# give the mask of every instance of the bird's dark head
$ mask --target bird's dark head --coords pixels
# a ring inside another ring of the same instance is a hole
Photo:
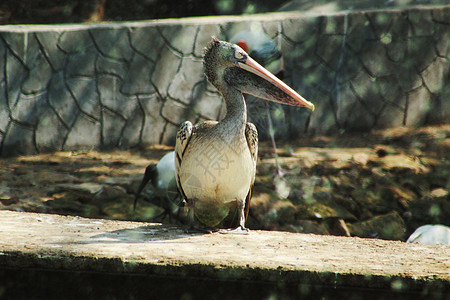
[[[148,182],[150,180],[153,185],[154,185],[158,184],[156,183],[158,175],[157,166],[156,164],[151,164],[146,168],[144,176],[147,180],[146,182]]]
[[[203,62],[206,75],[209,81],[223,93],[226,89],[233,88],[238,90],[242,93],[250,94],[267,100],[295,106],[304,106],[314,110],[314,105],[305,99],[263,67],[248,55],[242,48],[237,45],[222,41],[213,37],[211,41],[205,49]]]

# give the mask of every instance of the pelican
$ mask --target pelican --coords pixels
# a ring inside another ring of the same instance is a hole
[[[245,224],[248,213],[255,178],[258,146],[258,136],[256,128],[252,123],[247,122],[247,112],[245,100],[243,94],[249,94],[264,99],[289,105],[307,107],[314,111],[314,105],[305,99],[255,61],[239,46],[213,38],[205,49],[203,63],[206,76],[210,83],[215,86],[222,95],[225,101],[227,111],[225,116],[220,122],[214,121],[204,121],[194,126],[189,120],[182,123],[176,136],[175,157],[176,180],[179,189],[188,206],[191,228],[196,228],[195,224],[199,223],[204,228],[229,228],[236,232],[247,232]]]

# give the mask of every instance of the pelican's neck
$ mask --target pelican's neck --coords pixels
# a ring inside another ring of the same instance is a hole
[[[243,94],[239,91],[234,88],[230,87],[226,89],[221,89],[221,92],[225,100],[226,108],[226,113],[225,118],[220,122],[222,122],[231,128],[234,128],[240,132],[244,132],[247,119],[247,110],[246,105]]]

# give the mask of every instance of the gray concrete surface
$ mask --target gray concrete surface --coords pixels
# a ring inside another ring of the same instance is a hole
[[[126,222],[42,214],[0,211],[0,274],[9,274],[3,270],[34,270],[76,273],[84,272],[102,274],[114,274],[123,276],[148,275],[164,278],[210,280],[264,284],[309,285],[319,285],[325,288],[338,289],[346,288],[409,293],[414,292],[420,295],[434,294],[439,299],[450,285],[450,246],[433,246],[381,240],[262,231],[251,231],[246,235],[214,233],[210,234],[188,234],[178,227],[169,227],[154,223]]]

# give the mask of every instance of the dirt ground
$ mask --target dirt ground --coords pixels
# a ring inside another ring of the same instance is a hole
[[[450,225],[450,203],[449,199],[450,177],[450,124],[418,128],[396,128],[361,134],[304,138],[290,143],[278,141],[278,159],[283,175],[278,175],[273,149],[268,142],[260,143],[259,159],[250,216],[247,221],[248,228],[310,233],[369,237],[404,241],[413,230],[423,224],[439,224]],[[173,216],[164,218],[158,217],[167,205],[167,197],[152,193],[150,183],[138,204],[136,211],[132,209],[134,196],[147,165],[156,162],[173,148],[156,144],[145,149],[117,150],[107,152],[93,151],[67,151],[0,159],[0,209],[17,211],[40,212],[96,218],[143,221],[162,221],[167,224],[184,224],[186,220],[184,210],[172,204]]]

